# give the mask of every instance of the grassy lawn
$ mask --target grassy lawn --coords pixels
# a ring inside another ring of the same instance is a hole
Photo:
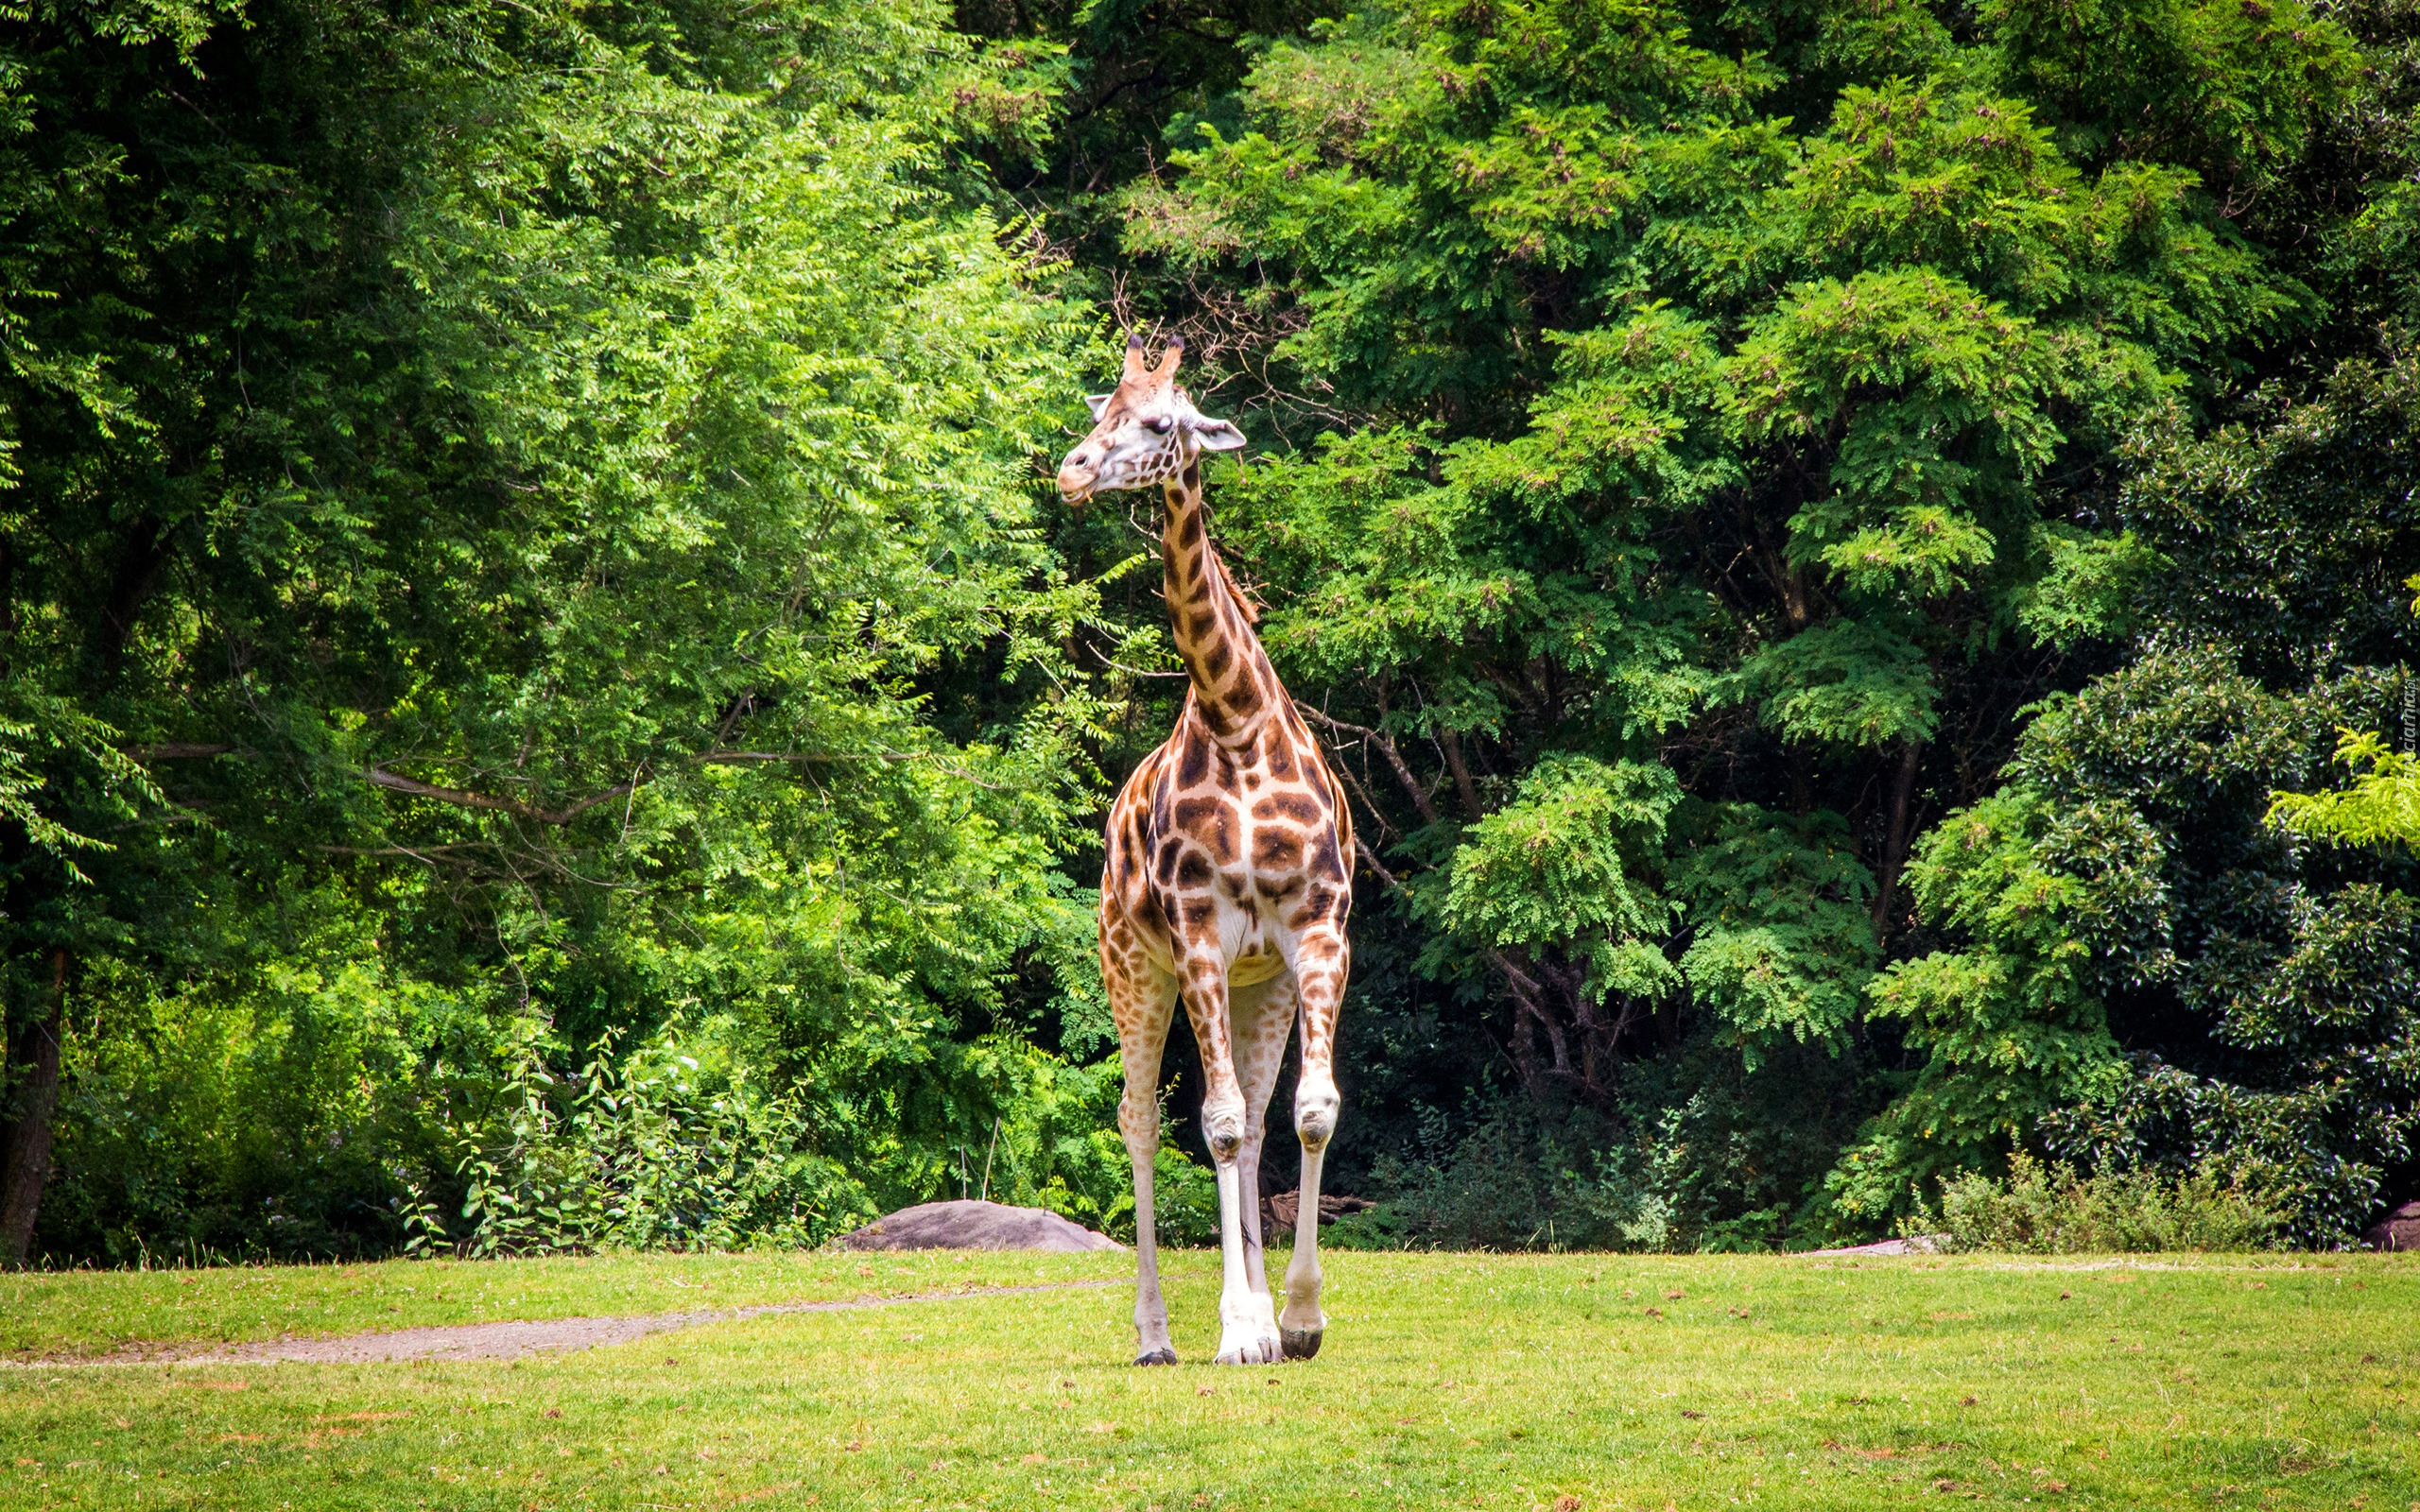
[[[2420,1502],[2420,1268],[2399,1257],[2216,1259],[2169,1263],[1340,1255],[1329,1257],[1331,1330],[1316,1362],[1253,1369],[1131,1368],[1130,1294],[1084,1288],[752,1319],[573,1355],[503,1364],[17,1366],[0,1369],[0,1505],[294,1508],[1152,1507],[1825,1508],[1986,1503],[2077,1507],[2410,1507]],[[0,1277],[0,1317],[16,1348],[107,1348],[129,1338],[208,1338],[1020,1283],[1115,1273],[1125,1257],[848,1257],[811,1255],[232,1271],[179,1276]],[[1214,1342],[1215,1255],[1173,1255],[1169,1289],[1180,1352],[1199,1363]]]

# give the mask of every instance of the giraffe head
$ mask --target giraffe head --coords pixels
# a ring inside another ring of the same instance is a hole
[[[1097,492],[1144,489],[1177,477],[1203,451],[1232,451],[1245,445],[1241,432],[1231,422],[1202,416],[1173,380],[1183,352],[1183,339],[1172,336],[1157,367],[1146,366],[1144,341],[1135,334],[1129,336],[1122,377],[1115,392],[1085,398],[1097,421],[1089,435],[1064,457],[1056,481],[1063,497],[1071,504],[1081,503]]]

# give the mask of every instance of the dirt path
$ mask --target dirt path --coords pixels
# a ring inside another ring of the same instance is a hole
[[[28,1368],[149,1364],[372,1363],[432,1359],[453,1362],[515,1359],[541,1351],[570,1352],[705,1325],[769,1315],[873,1309],[911,1304],[1130,1284],[1119,1279],[916,1294],[898,1297],[765,1304],[729,1309],[423,1327],[336,1337],[286,1339],[231,1345],[129,1345],[107,1356],[24,1362]]]

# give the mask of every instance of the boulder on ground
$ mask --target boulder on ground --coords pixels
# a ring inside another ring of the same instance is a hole
[[[2420,1199],[2402,1204],[2366,1230],[2363,1236],[2366,1246],[2374,1250],[2390,1251],[2406,1251],[2420,1250]]]
[[[898,1211],[840,1238],[840,1246],[853,1250],[1014,1249],[1068,1252],[1123,1249],[1118,1242],[1050,1211],[975,1200],[952,1200],[919,1205]]]

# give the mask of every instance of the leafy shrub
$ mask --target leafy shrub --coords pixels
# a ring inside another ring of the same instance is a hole
[[[872,1215],[836,1163],[807,1152],[805,1116],[794,1098],[766,1096],[735,1071],[718,1087],[708,1086],[697,1058],[683,1052],[676,1029],[669,1029],[617,1066],[611,1057],[614,1035],[604,1036],[588,1065],[571,1079],[550,1074],[533,1046],[516,1058],[493,1116],[468,1126],[450,1126],[461,1154],[458,1172],[468,1183],[457,1222],[449,1226],[426,1195],[416,1190],[406,1219],[413,1252],[442,1245],[475,1258],[610,1248],[725,1249],[753,1244],[805,1244]]]
[[[2209,1165],[2174,1179],[2152,1169],[2104,1170],[2085,1176],[2066,1162],[2046,1165],[2021,1150],[2012,1157],[2005,1182],[1973,1171],[1945,1180],[1939,1214],[1923,1210],[1901,1223],[1903,1233],[1945,1233],[1948,1249],[2042,1253],[2244,1250],[2268,1246],[2285,1227],[2286,1218],[2262,1194],[2247,1188],[2238,1176]]]
[[[1383,1201],[1369,1209],[1342,1215],[1322,1228],[1320,1243],[1323,1248],[1357,1251],[1390,1251],[1421,1247],[1403,1211],[1394,1204]],[[1271,1247],[1291,1247],[1291,1235],[1282,1234],[1271,1240]]]
[[[1117,1108],[1124,1090],[1122,1064],[1114,1057],[1091,1065],[1069,1065],[1021,1042],[1004,1040],[992,1044],[986,1069],[989,1092],[999,1111],[988,1140],[977,1139],[965,1147],[968,1168],[933,1195],[985,1195],[1002,1203],[1045,1208],[1129,1244],[1135,1238],[1132,1163],[1117,1125]],[[1159,1243],[1181,1248],[1219,1244],[1219,1207],[1213,1172],[1175,1145],[1163,1144],[1154,1163],[1155,1234]]]
[[[817,1153],[810,1111],[795,1095],[769,1096],[750,1082],[743,1066],[722,1074],[684,1053],[676,1024],[616,1064],[609,1035],[582,1072],[568,1077],[550,1074],[534,1048],[522,1054],[484,1119],[449,1122],[466,1185],[456,1221],[402,1172],[414,1195],[402,1206],[413,1253],[441,1246],[473,1256],[623,1248],[700,1250],[820,1243],[877,1215],[879,1204],[838,1162]],[[1122,1081],[1115,1062],[1072,1068],[1025,1047],[994,1046],[1001,1113],[987,1135],[963,1148],[972,1159],[959,1182],[910,1194],[918,1201],[960,1194],[1051,1210],[1131,1243],[1134,1234],[1131,1164],[1113,1121]],[[1160,1242],[1181,1247],[1219,1244],[1219,1208],[1213,1173],[1170,1145],[1155,1161],[1154,1218]]]

